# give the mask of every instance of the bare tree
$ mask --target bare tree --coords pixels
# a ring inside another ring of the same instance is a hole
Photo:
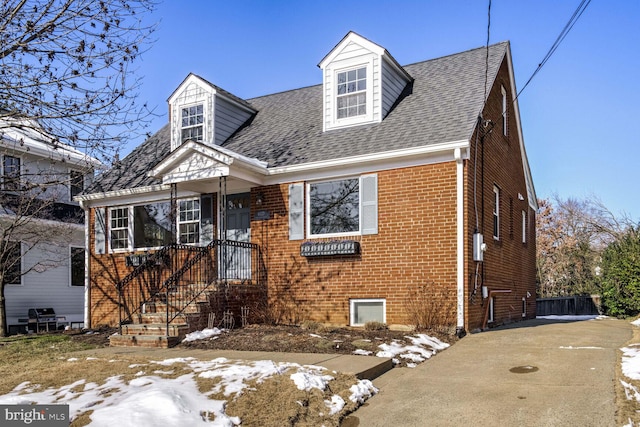
[[[582,200],[573,198],[561,199],[556,196],[553,203],[549,200],[539,200],[540,209],[536,218],[537,246],[537,269],[538,293],[540,297],[586,294],[598,292],[599,288],[597,275],[602,252],[613,241],[626,232],[631,223],[627,216],[616,217],[598,198],[592,197]]]
[[[70,203],[70,189],[77,187],[82,190],[83,175],[91,175],[99,160],[108,163],[118,158],[119,151],[130,139],[137,138],[149,124],[152,113],[145,104],[136,101],[143,76],[136,75],[135,65],[142,53],[151,46],[154,27],[150,15],[155,8],[155,0],[5,0],[0,5],[0,310],[0,334],[6,334],[6,314],[5,285],[31,272],[41,272],[69,261],[68,245],[73,236],[83,232],[83,213],[77,204]]]
[[[154,0],[4,0],[0,6],[0,120],[0,132],[7,127],[19,126],[45,133],[53,144],[67,144],[103,161],[111,161],[128,138],[137,137],[142,125],[148,124],[149,112],[145,105],[136,102],[142,76],[136,76],[134,65],[140,54],[150,46],[150,37],[156,26],[148,23],[148,13],[154,9]],[[15,118],[29,118],[18,123]]]

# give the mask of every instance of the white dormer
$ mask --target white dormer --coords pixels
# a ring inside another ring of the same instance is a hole
[[[323,70],[323,130],[328,130],[365,124],[381,122],[391,109],[405,88],[413,80],[385,49],[353,32],[349,32],[318,65]]]
[[[204,79],[194,74],[190,74],[168,98],[171,129],[171,147],[172,151],[188,140],[196,141],[208,145],[220,145],[246,122],[256,111],[249,103],[210,83]]]

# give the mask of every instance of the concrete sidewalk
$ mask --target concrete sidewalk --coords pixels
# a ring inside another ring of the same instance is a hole
[[[147,357],[152,360],[159,360],[183,357],[191,357],[201,360],[210,360],[222,357],[227,359],[252,361],[265,360],[271,360],[277,362],[287,362],[308,365],[322,366],[332,371],[355,374],[359,379],[374,379],[393,368],[392,359],[372,356],[333,354],[305,353],[264,352],[248,351],[218,350],[207,350],[176,348],[163,349],[155,348],[127,347],[106,347],[78,352],[91,356],[106,358],[114,358],[120,355],[138,355]]]
[[[527,321],[490,331],[467,336],[448,349],[414,369],[393,369],[373,382],[381,391],[344,421],[345,426],[590,426],[614,426],[616,412],[614,385],[617,352],[632,336],[630,322],[612,319],[601,319],[564,323],[546,320]]]

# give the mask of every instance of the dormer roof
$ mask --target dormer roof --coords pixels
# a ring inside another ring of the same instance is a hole
[[[250,103],[211,83],[196,74],[190,73],[168,99],[171,130],[171,150],[177,149],[185,140],[193,139],[211,146],[220,145],[247,122],[257,111]]]
[[[326,131],[381,122],[393,108],[406,88],[413,80],[409,73],[399,65],[386,49],[351,31],[323,58],[319,65],[323,75],[323,90],[321,98],[323,105],[323,130]]]

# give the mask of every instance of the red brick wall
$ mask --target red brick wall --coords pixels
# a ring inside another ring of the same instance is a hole
[[[522,319],[522,298],[525,297],[527,318],[535,317],[535,211],[529,207],[519,137],[513,105],[509,105],[507,116],[507,135],[503,135],[501,84],[508,92],[508,100],[512,98],[506,61],[501,68],[483,113],[483,118],[493,121],[493,130],[482,138],[473,137],[471,145],[471,159],[466,162],[466,227],[468,239],[465,249],[468,255],[465,278],[469,281],[467,292],[469,297],[473,294],[476,264],[472,258],[472,235],[476,227],[473,189],[475,160],[476,173],[478,220],[487,247],[483,262],[479,266],[478,286],[475,298],[467,298],[469,303],[466,321],[470,330],[481,327],[488,301],[483,301],[481,289],[483,283],[490,290],[511,290],[511,292],[496,294],[494,310],[495,325]],[[493,240],[493,228],[494,184],[500,188],[500,240]],[[522,211],[526,211],[528,225],[526,243],[522,244]],[[521,194],[525,200],[518,199]]]
[[[456,162],[450,162],[378,172],[378,234],[352,237],[361,244],[361,254],[357,256],[307,257],[300,256],[300,245],[307,240],[288,240],[288,183],[252,189],[252,241],[261,246],[268,275],[269,316],[271,320],[286,323],[299,323],[305,320],[341,325],[349,325],[349,300],[359,298],[385,298],[387,323],[391,325],[416,324],[414,313],[422,313],[431,324],[456,326]],[[464,160],[465,246],[465,324],[467,331],[482,327],[487,301],[482,299],[482,285],[494,290],[508,290],[512,292],[497,295],[495,301],[495,324],[522,319],[522,296],[527,300],[527,317],[535,317],[535,212],[517,195],[527,196],[514,109],[509,109],[507,137],[502,134],[500,85],[511,91],[506,63],[501,68],[482,116],[495,122],[493,131],[481,139],[472,137],[470,160]],[[124,266],[124,255],[94,255],[94,214],[90,219],[91,276],[91,312],[92,326],[117,323],[115,284],[132,269]],[[472,238],[476,225],[474,200],[477,200],[478,223],[487,245],[484,262],[478,265],[472,259]],[[493,184],[501,188],[501,239],[493,241]],[[521,213],[527,211],[528,221],[527,242],[522,244]],[[255,214],[258,210],[268,210],[270,219],[257,220]],[[264,203],[258,206],[256,202],[258,193],[264,194]],[[474,196],[474,169],[478,194]],[[475,280],[476,265],[479,273]]]
[[[306,320],[342,325],[349,324],[349,299],[354,298],[385,298],[388,324],[413,324],[407,312],[408,305],[416,302],[416,293],[426,297],[424,304],[455,307],[456,195],[455,162],[378,172],[378,235],[354,236],[361,243],[361,254],[357,256],[336,256],[317,258],[300,256],[300,245],[307,240],[288,240],[288,184],[259,189],[265,194],[266,204],[260,208],[271,211],[271,219],[263,221],[252,221],[252,240],[263,247],[268,275],[269,296],[276,316],[282,321],[296,323]],[[441,322],[455,324],[455,310]]]

